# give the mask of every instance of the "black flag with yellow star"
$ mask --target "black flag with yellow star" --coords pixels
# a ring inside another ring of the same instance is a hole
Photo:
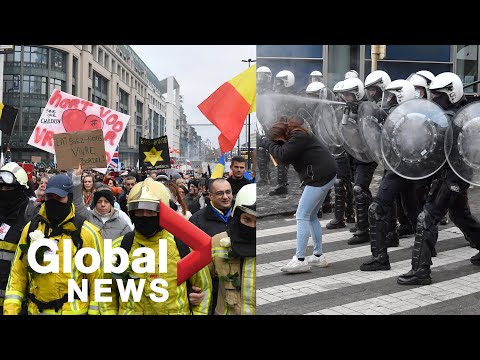
[[[171,168],[170,156],[169,154],[168,139],[166,135],[157,138],[151,139],[140,137],[139,144],[139,164],[140,168],[145,168],[149,170],[154,170]]]

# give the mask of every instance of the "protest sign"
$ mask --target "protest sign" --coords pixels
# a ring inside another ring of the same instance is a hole
[[[130,116],[61,91],[56,89],[52,94],[46,105],[29,139],[28,144],[50,153],[55,154],[53,135],[61,133],[71,133],[80,131],[100,129],[103,133],[107,163],[109,165],[129,120]],[[106,166],[98,171],[106,172]]]
[[[140,168],[145,168],[149,170],[166,169],[171,167],[170,157],[169,153],[168,140],[167,135],[152,139],[147,139],[140,136],[139,143],[139,158]]]
[[[53,138],[56,156],[57,166],[58,169],[66,170],[70,169],[77,168],[79,164],[86,168],[90,168],[97,167],[102,168],[106,167],[106,159],[105,144],[102,132],[99,128],[98,130],[91,130],[68,133],[54,134]]]

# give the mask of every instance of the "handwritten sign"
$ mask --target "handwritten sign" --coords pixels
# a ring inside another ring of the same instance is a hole
[[[56,154],[57,168],[66,170],[78,167],[79,163],[83,165],[81,166],[87,168],[97,167],[102,168],[106,167],[106,157],[104,137],[102,132],[99,128],[98,130],[91,130],[69,133],[53,134],[53,140]]]
[[[130,116],[91,102],[56,89],[52,94],[41,115],[34,130],[29,139],[28,144],[50,153],[55,154],[53,135],[63,133],[70,133],[89,130],[102,130],[105,145],[105,153],[109,165],[129,120]],[[106,172],[106,166],[103,170]]]

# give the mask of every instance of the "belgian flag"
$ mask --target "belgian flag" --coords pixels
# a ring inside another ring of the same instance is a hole
[[[0,103],[0,131],[5,134],[9,136],[11,136],[13,129],[18,113],[18,109],[15,108],[11,106]]]

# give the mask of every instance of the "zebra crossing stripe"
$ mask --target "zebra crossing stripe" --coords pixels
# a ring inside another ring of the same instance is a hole
[[[339,250],[325,253],[325,257],[330,264],[340,261],[350,260],[352,259],[364,257],[371,255],[371,249],[369,244],[362,246],[354,247],[347,249]],[[264,276],[275,274],[280,272],[280,268],[288,263],[290,259],[260,264],[257,262],[257,278]],[[438,242],[454,238],[459,236],[454,232],[456,228],[450,228],[439,231],[438,236]],[[393,247],[388,249],[389,253],[405,249],[413,245],[413,237],[400,239],[398,247]],[[269,243],[268,245],[274,248],[276,243]]]
[[[291,232],[296,232],[297,230],[297,226],[295,223],[294,225],[290,225],[278,227],[262,230],[258,230],[256,231],[256,235],[257,239],[263,237],[275,235],[283,234]],[[323,228],[326,224],[330,222],[330,220],[323,220],[319,222]]]
[[[262,244],[256,246],[256,255],[269,254],[280,251],[292,249],[296,249],[296,238],[291,240],[287,240],[270,243]],[[344,231],[322,235],[322,244],[331,243],[346,240],[352,237],[352,233]],[[308,243],[313,244],[311,236]]]
[[[387,271],[364,272],[359,270],[328,276],[321,277],[274,286],[261,289],[257,289],[256,295],[257,299],[257,308],[263,305],[298,297],[334,290],[341,288],[367,283],[390,278],[395,278],[407,272],[411,269],[411,259],[400,261],[399,262],[391,263],[392,269]],[[442,266],[461,261],[469,261],[470,257],[479,252],[477,250],[468,246],[457,249],[441,252],[434,259],[432,268]],[[285,275],[289,277],[295,275]]]
[[[311,312],[304,315],[387,315],[401,312],[450,300],[475,293],[480,292],[480,272],[457,278],[407,290],[377,297]]]

